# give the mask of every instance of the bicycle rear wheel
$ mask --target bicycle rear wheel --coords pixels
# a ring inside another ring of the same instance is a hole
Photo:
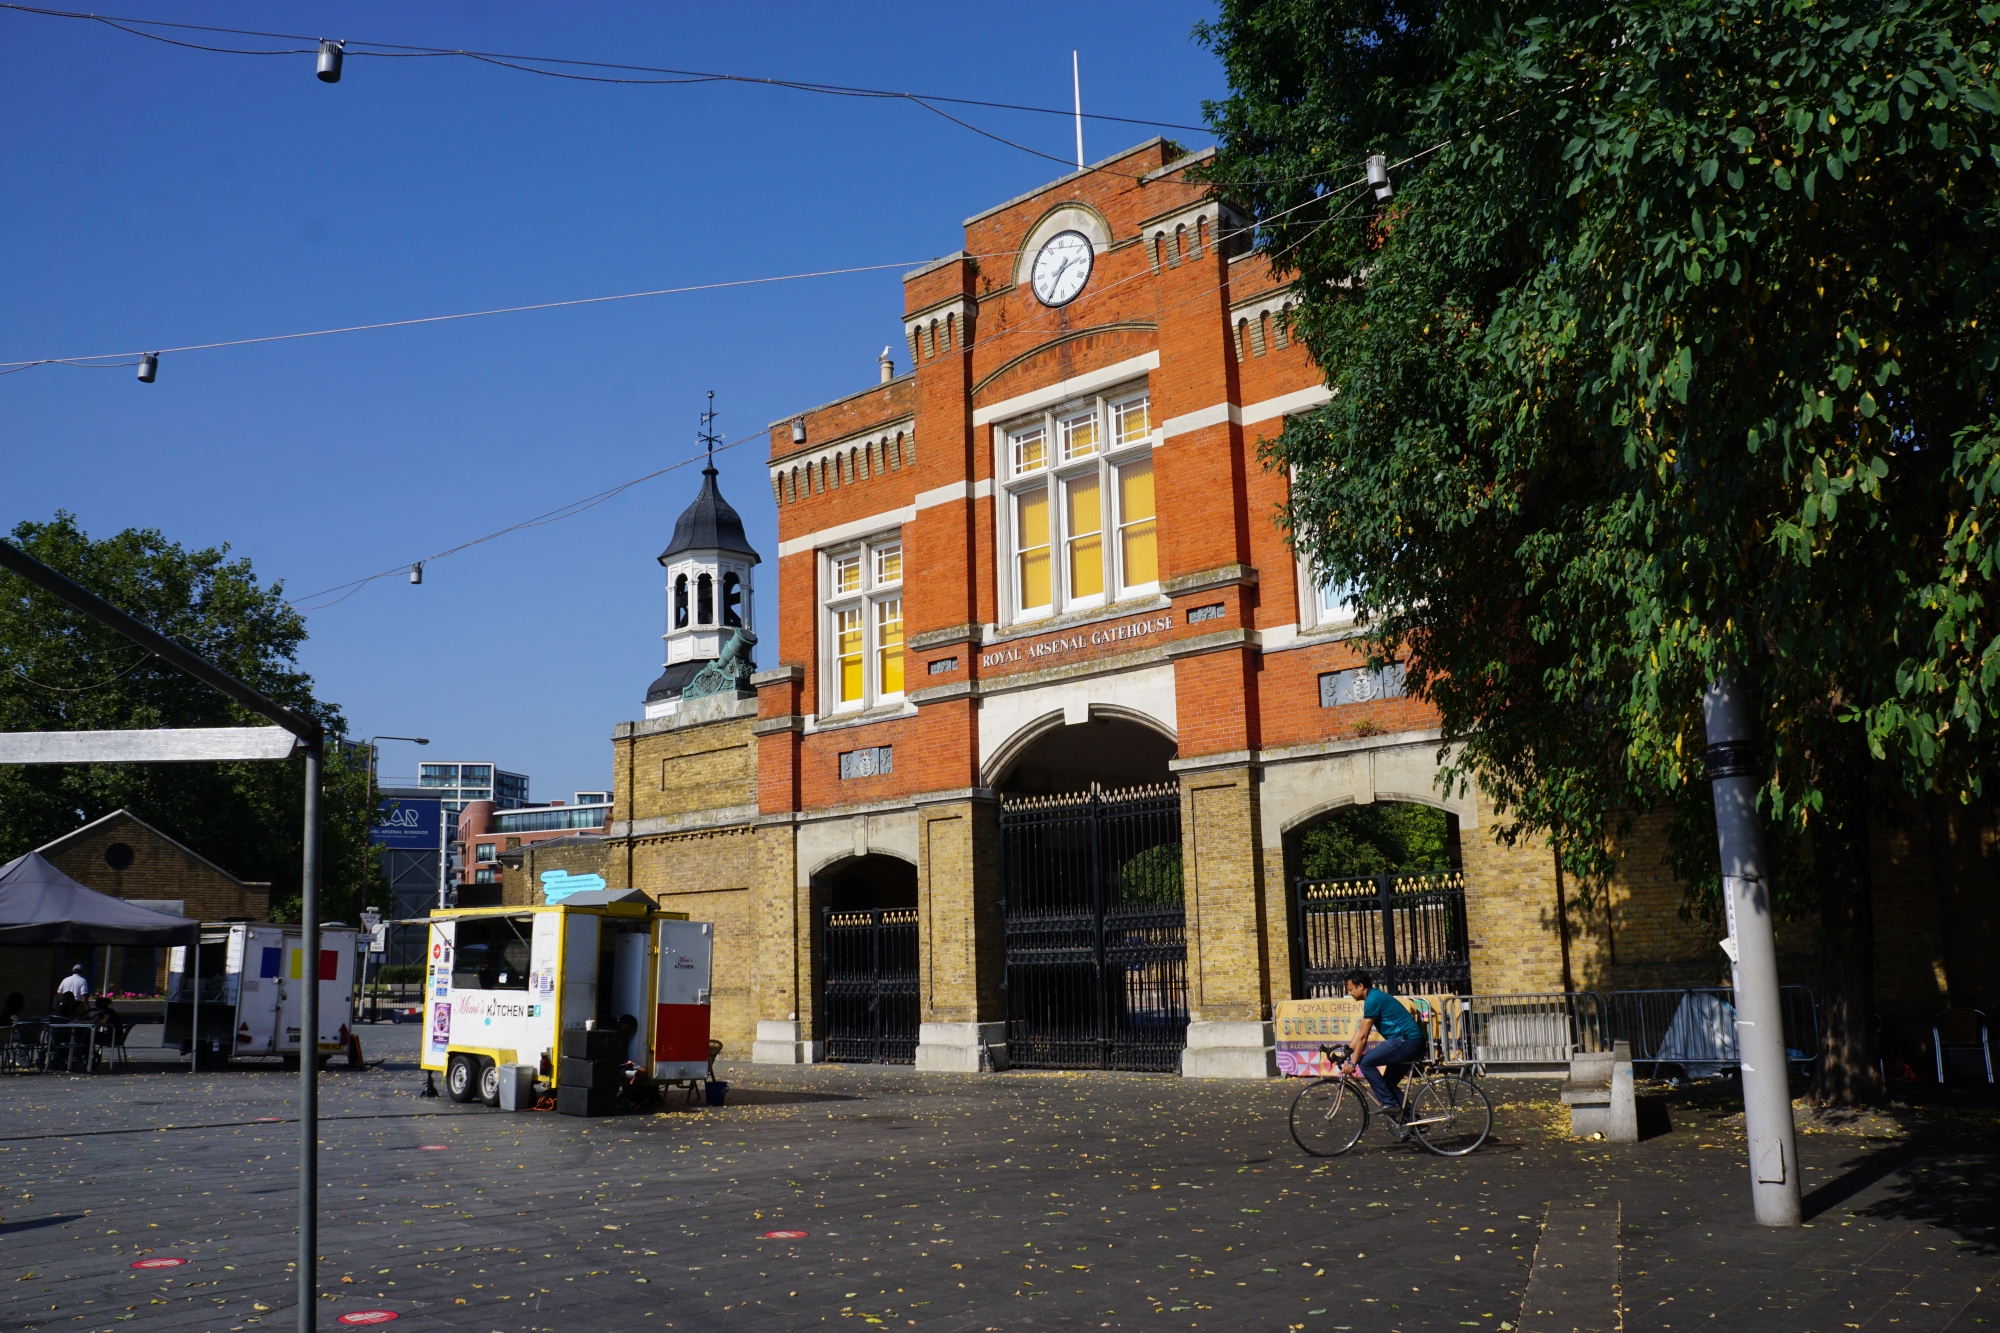
[[[1366,1101],[1357,1088],[1343,1087],[1344,1079],[1328,1076],[1309,1083],[1296,1095],[1290,1111],[1290,1130],[1293,1138],[1306,1154],[1318,1157],[1337,1156],[1351,1149],[1366,1129],[1368,1118]]]
[[[1493,1125],[1490,1102],[1475,1082],[1461,1077],[1441,1076],[1426,1080],[1410,1099],[1404,1123],[1426,1148],[1439,1156],[1454,1157],[1469,1154],[1484,1143]]]

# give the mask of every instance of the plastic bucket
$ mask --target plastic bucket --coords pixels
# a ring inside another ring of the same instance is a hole
[[[726,1081],[711,1080],[706,1082],[705,1087],[707,1105],[711,1107],[720,1107],[725,1105],[725,1100],[729,1085]]]

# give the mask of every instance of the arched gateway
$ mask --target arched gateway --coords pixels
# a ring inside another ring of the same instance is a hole
[[[1175,742],[1142,719],[1100,715],[1081,725],[1041,728],[1031,743],[1016,747],[1000,790],[1003,978],[1009,1060],[1020,1066],[1178,1071],[1189,1017],[1179,788],[1167,768]]]
[[[821,1007],[825,1059],[836,1062],[913,1064],[918,1043],[921,998],[917,869],[912,863],[890,856],[872,854],[845,859],[813,876],[814,896],[819,903]]]

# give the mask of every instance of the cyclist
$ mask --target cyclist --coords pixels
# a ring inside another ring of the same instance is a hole
[[[1363,1006],[1353,1043],[1354,1054],[1349,1067],[1358,1063],[1380,1106],[1392,1120],[1401,1123],[1402,1100],[1398,1088],[1411,1063],[1423,1059],[1429,1052],[1422,1025],[1400,1002],[1386,992],[1373,986],[1371,975],[1358,968],[1344,978],[1348,996]],[[1366,1049],[1371,1030],[1379,1033],[1382,1039],[1373,1049]]]

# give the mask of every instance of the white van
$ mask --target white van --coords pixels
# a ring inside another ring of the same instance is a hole
[[[315,1048],[322,1058],[345,1051],[351,1029],[358,929],[337,923],[322,926],[318,958],[309,966],[304,954],[302,927],[295,925],[238,921],[203,924],[199,957],[199,1006],[187,978],[190,949],[183,945],[170,950],[167,1000],[162,1045],[198,1048],[203,1059],[272,1058],[295,1063],[301,1052],[304,987],[315,977],[320,989],[319,1031]]]

